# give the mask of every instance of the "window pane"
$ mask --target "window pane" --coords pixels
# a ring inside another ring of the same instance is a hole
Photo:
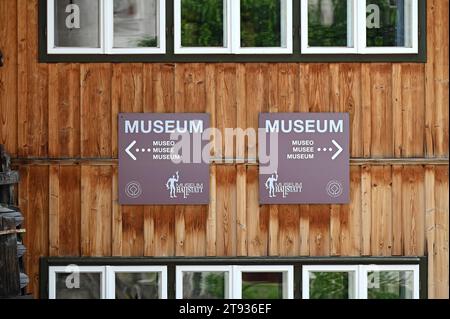
[[[412,32],[413,28],[412,23],[412,1],[408,0],[367,0],[367,47],[403,47],[412,48]]]
[[[376,271],[368,273],[368,299],[413,299],[414,279],[414,275],[413,271]]]
[[[224,272],[183,272],[183,299],[223,299],[227,298],[226,291],[228,291],[227,282],[228,273]]]
[[[226,19],[224,15],[225,6],[223,0],[205,0],[201,1],[195,0],[181,0],[181,43],[182,47],[225,47],[227,46],[225,34],[226,25],[225,24]]]
[[[310,292],[309,299],[351,299],[355,297],[354,287],[355,273],[353,272],[310,272],[310,278],[309,282],[310,288]]]
[[[55,0],[55,47],[73,47],[96,48],[100,48],[100,8],[99,1],[87,0]]]
[[[76,274],[60,273],[56,273],[56,299],[101,299],[101,273],[82,273]],[[79,287],[78,284],[77,275],[79,275]]]
[[[160,274],[157,272],[148,272],[144,273],[115,273],[115,295],[116,299],[161,299],[160,291],[161,285],[160,278]]]
[[[255,273],[244,272],[242,275],[242,299],[283,299],[283,273],[279,272],[279,273],[272,272],[266,273],[261,272]]]
[[[353,47],[352,31],[353,27],[352,19],[353,13],[352,4],[352,0],[308,0],[308,43],[310,47]]]
[[[241,9],[241,47],[281,47],[286,45],[282,45],[282,21],[286,16],[286,12],[282,13],[280,0],[241,0],[240,11]]]
[[[119,48],[158,47],[159,29],[159,15],[158,0],[114,0],[114,47]]]

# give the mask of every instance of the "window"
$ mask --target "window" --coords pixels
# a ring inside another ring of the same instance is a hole
[[[49,54],[157,54],[165,53],[165,0],[47,0],[47,50]]]
[[[317,54],[326,53],[357,53],[357,47],[355,46],[356,32],[356,23],[355,18],[357,10],[356,7],[357,1],[353,0],[323,1],[319,0],[302,0],[302,53],[313,53]]]
[[[118,267],[108,266],[82,266],[70,265],[66,267],[56,266],[49,268],[49,299],[167,299],[167,267],[153,266],[122,266]]]
[[[70,266],[64,267],[50,267],[49,272],[49,299],[104,299],[106,295],[105,267],[84,267]]]
[[[303,299],[419,299],[419,265],[361,265],[357,266],[303,266]]]
[[[426,62],[426,0],[46,0],[39,2],[40,21],[39,30],[39,62],[149,62],[170,63],[201,62],[331,62]]]
[[[174,0],[175,53],[182,54],[228,54],[232,53],[249,54],[287,54],[292,53],[292,0],[210,0],[206,1],[190,0]]]
[[[293,299],[293,266],[178,266],[176,272],[176,293],[177,299]]]
[[[61,299],[183,299],[191,300],[202,299],[374,299],[412,299],[427,298],[427,257],[247,257],[230,258],[218,257],[173,257],[169,258],[139,257],[86,257],[82,258],[58,257],[46,257],[41,259],[40,278],[40,294],[42,298]]]
[[[234,299],[294,299],[294,289],[293,266],[236,266],[234,274]]]
[[[176,295],[177,299],[231,299],[232,273],[232,266],[179,266],[176,271],[176,286],[177,284]]]
[[[365,4],[360,10],[359,14],[363,23],[361,29],[361,34],[359,40],[361,53],[370,53],[374,54],[381,53],[418,53],[418,0],[364,0]]]
[[[374,265],[363,266],[361,276],[361,299],[419,299],[419,267],[414,265],[412,266],[396,266]]]
[[[357,298],[358,290],[357,274],[358,270],[358,266],[303,266],[303,299],[353,299]]]
[[[107,266],[107,273],[108,277],[107,286],[107,299],[167,299],[167,272],[165,267],[138,266],[130,267],[125,266],[119,267]]]
[[[409,54],[418,53],[418,0],[338,0],[334,1],[316,0],[302,0],[301,33],[302,54],[334,54],[338,53],[381,54]]]

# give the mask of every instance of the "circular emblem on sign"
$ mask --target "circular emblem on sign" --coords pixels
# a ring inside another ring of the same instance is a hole
[[[333,198],[336,198],[342,195],[343,193],[343,184],[335,180],[331,180],[327,185],[326,190],[328,195]]]
[[[139,182],[133,181],[129,183],[128,183],[125,188],[125,192],[127,196],[134,199],[139,198],[142,194],[142,188]]]

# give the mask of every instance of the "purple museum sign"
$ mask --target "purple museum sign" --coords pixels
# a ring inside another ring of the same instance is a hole
[[[259,152],[260,164],[259,187],[260,204],[349,204],[349,117],[347,113],[261,113],[259,119]]]
[[[209,128],[210,123],[209,114],[191,114],[187,113],[169,114],[145,113],[131,113],[119,115],[119,203],[123,205],[202,205],[209,204],[209,184],[210,180],[209,171],[209,158],[202,158],[202,151],[209,142],[202,139],[203,132]]]

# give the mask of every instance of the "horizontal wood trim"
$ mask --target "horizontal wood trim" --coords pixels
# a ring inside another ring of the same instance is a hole
[[[15,166],[24,165],[94,165],[98,166],[109,165],[118,165],[118,159],[106,158],[67,158],[63,159],[41,158],[17,158],[12,160],[12,164]],[[381,158],[379,159],[354,158],[350,159],[350,166],[381,165],[436,165],[440,166],[445,165],[449,165],[449,158]],[[247,159],[239,159],[233,158],[231,159],[212,159],[211,164],[214,165],[235,165],[239,164],[249,166],[259,166],[257,160]]]

